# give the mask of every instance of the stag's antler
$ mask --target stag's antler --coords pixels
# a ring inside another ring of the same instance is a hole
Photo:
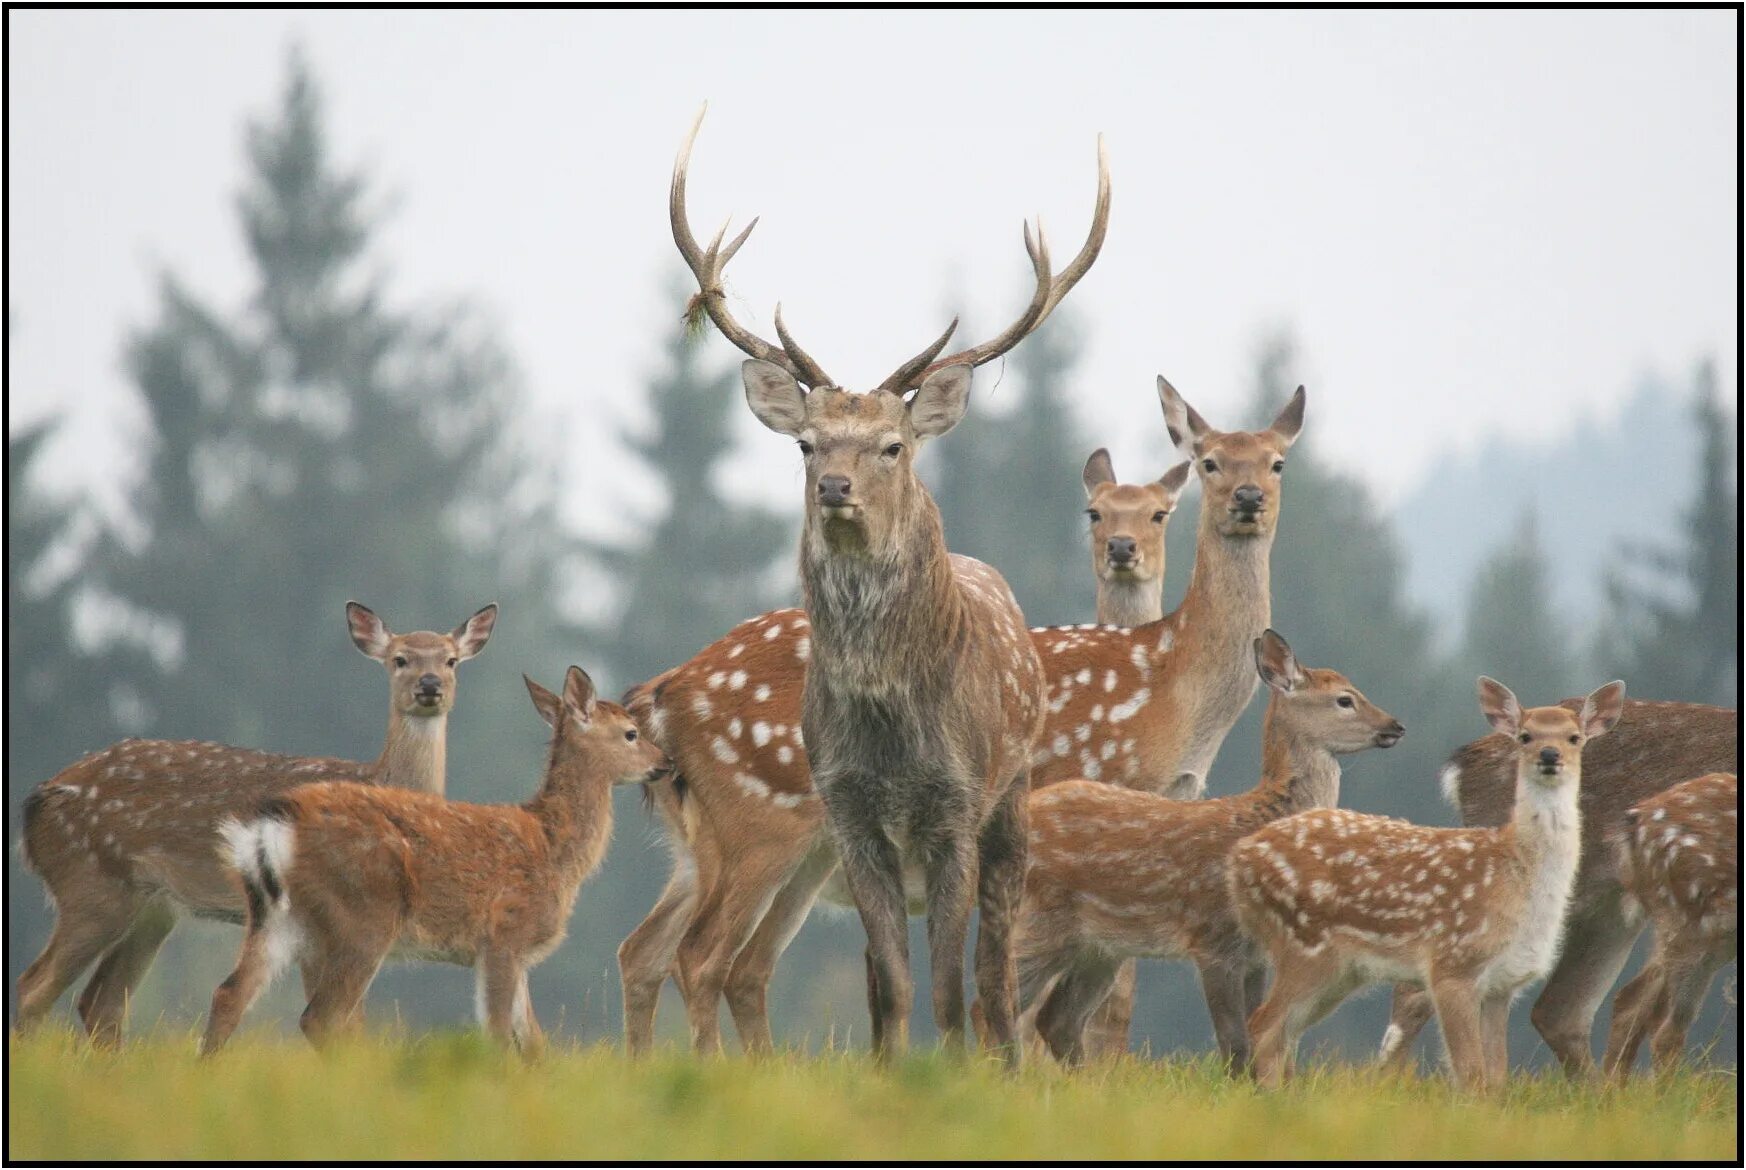
[[[784,330],[779,305],[774,319],[781,346],[774,346],[738,324],[728,310],[720,276],[727,262],[736,254],[758,222],[756,218],[723,247],[727,224],[718,232],[707,250],[701,249],[689,226],[685,200],[687,173],[692,149],[707,108],[707,103],[698,114],[676,160],[670,188],[669,213],[675,243],[700,286],[692,305],[700,304],[724,336],[746,354],[781,366],[802,383],[813,388],[834,385],[834,381]]]
[[[1093,221],[1085,244],[1067,267],[1050,281],[1048,256],[1039,219],[1035,247],[1026,224],[1025,241],[1039,284],[1030,304],[1014,324],[992,341],[934,360],[952,329],[932,346],[902,366],[879,387],[895,393],[905,393],[933,371],[954,364],[980,365],[1004,354],[1045,321],[1057,305],[1090,268],[1100,252],[1107,232],[1111,190],[1105,146],[1101,134],[1098,139],[1098,191]]]

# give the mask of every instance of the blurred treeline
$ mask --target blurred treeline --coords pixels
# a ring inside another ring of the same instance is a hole
[[[83,753],[126,735],[210,739],[286,752],[374,757],[387,717],[380,670],[350,649],[341,609],[347,598],[368,603],[395,629],[450,628],[490,599],[504,607],[489,649],[463,669],[450,730],[450,796],[518,801],[534,788],[545,739],[516,674],[554,683],[567,662],[582,662],[611,693],[684,659],[744,616],[794,600],[795,519],[724,499],[712,475],[730,451],[741,395],[727,346],[686,337],[677,323],[686,288],[674,284],[674,328],[644,389],[654,423],[621,439],[661,482],[659,504],[641,509],[633,542],[612,545],[570,534],[558,520],[557,450],[530,421],[513,365],[484,316],[465,304],[401,306],[384,289],[368,184],[329,156],[315,84],[295,58],[281,106],[248,128],[249,176],[235,206],[256,280],[246,304],[210,307],[166,272],[156,320],[125,339],[126,364],[145,407],[140,477],[120,518],[35,491],[30,473],[55,423],[8,436],[8,818],[13,827],[25,792]],[[1689,412],[1696,492],[1655,544],[1615,549],[1606,614],[1591,624],[1555,610],[1556,514],[1525,515],[1467,588],[1467,621],[1452,651],[1435,646],[1429,617],[1409,602],[1397,530],[1359,481],[1319,456],[1313,386],[1305,436],[1291,454],[1274,565],[1274,623],[1308,664],[1338,667],[1410,729],[1402,746],[1351,760],[1344,800],[1361,809],[1452,824],[1432,779],[1450,749],[1486,730],[1473,704],[1473,676],[1483,670],[1540,703],[1623,676],[1636,696],[1733,704],[1738,677],[1738,493],[1731,417],[1706,366],[1666,407]],[[1103,436],[1087,433],[1071,409],[1081,329],[1060,314],[1011,358],[1000,395],[983,392],[960,430],[923,460],[955,550],[989,559],[1009,578],[1033,625],[1090,620],[1094,608],[1079,469]],[[616,841],[602,873],[583,891],[567,943],[532,980],[543,1020],[593,1039],[618,1028],[615,946],[655,901],[667,864],[631,793],[622,793]],[[794,1042],[865,1034],[859,924],[821,915],[795,939],[771,997],[777,1028]],[[181,929],[135,1002],[135,1026],[196,1015],[235,955],[233,927]],[[471,975],[452,968],[390,969],[371,996],[372,1012],[426,1026],[471,1019]],[[1211,1028],[1188,970],[1149,965],[1136,1030],[1158,1048],[1208,1048]],[[1277,336],[1258,355],[1247,418],[1225,417],[1186,390],[1216,426],[1264,425],[1296,386],[1292,342]],[[51,918],[9,852],[9,983],[42,946]],[[1221,751],[1210,788],[1215,795],[1246,788],[1258,773],[1259,700]],[[1171,523],[1166,607],[1179,602],[1193,564],[1198,494],[1191,491]],[[1322,1031],[1357,1054],[1377,1040],[1384,1006],[1339,1012]],[[1154,464],[1116,469],[1124,479],[1154,478],[1176,461],[1160,424]],[[672,1003],[661,1017],[671,1036],[683,1035]],[[1549,487],[1555,509],[1583,508]]]

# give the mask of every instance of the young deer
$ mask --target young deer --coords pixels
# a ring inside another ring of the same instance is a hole
[[[1632,807],[1625,815],[1620,851],[1625,885],[1639,915],[1646,914],[1655,931],[1654,948],[1642,971],[1619,991],[1615,1001],[1605,1060],[1606,1071],[1617,1076],[1628,1075],[1642,1040],[1649,1038],[1655,1069],[1664,1072],[1678,1065],[1688,1032],[1716,970],[1737,957],[1739,917],[1738,832],[1739,781],[1733,773],[1712,773],[1681,783]]]
[[[1097,582],[1097,624],[1133,628],[1162,618],[1162,591],[1164,579],[1166,527],[1192,467],[1187,461],[1177,465],[1156,481],[1138,485],[1118,483],[1108,450],[1100,447],[1087,461],[1082,478],[1087,493],[1091,559]]]
[[[1696,774],[1733,770],[1737,757],[1740,730],[1736,711],[1706,705],[1628,699],[1619,728],[1584,752],[1580,803],[1583,827],[1581,858],[1559,958],[1532,1006],[1531,1022],[1571,1076],[1593,1075],[1592,1030],[1598,1008],[1622,969],[1642,928],[1642,919],[1627,913],[1615,832],[1630,807]],[[1491,734],[1457,749],[1441,776],[1443,790],[1468,826],[1498,826],[1509,821],[1515,797],[1515,743],[1502,734]],[[1399,1069],[1412,1059],[1412,1041],[1433,1013],[1429,992],[1410,986],[1396,988],[1391,1023],[1383,1041],[1381,1061]],[[1561,704],[1574,714],[1584,701],[1568,698]]]
[[[764,425],[797,441],[805,461],[806,502],[799,570],[812,633],[800,714],[817,786],[867,937],[875,1049],[885,1055],[905,1048],[910,1002],[906,878],[919,878],[927,903],[935,1017],[947,1046],[962,1045],[964,948],[973,887],[980,911],[975,972],[995,1038],[1012,1062],[1010,927],[1021,891],[1025,856],[1023,800],[1045,699],[1041,668],[1012,595],[993,568],[947,552],[937,508],[913,470],[916,449],[954,427],[968,407],[971,370],[1007,352],[1041,323],[1094,262],[1107,226],[1108,176],[1100,148],[1099,201],[1089,240],[1060,276],[1052,278],[1047,243],[1024,228],[1037,286],[1020,319],[992,341],[940,358],[953,327],[868,394],[844,392],[793,340],[776,313],[777,347],[744,330],[728,312],[720,274],[751,228],[722,245],[725,227],[706,252],[691,235],[684,210],[685,174],[701,114],[676,163],[669,204],[675,242],[698,280],[700,305],[727,338],[752,357],[742,366],[749,407]],[[694,1029],[707,1030],[700,1013],[714,1016],[726,964],[685,974]]]
[[[24,1029],[41,1020],[62,992],[94,961],[101,960],[78,1000],[78,1012],[92,1039],[111,1043],[120,1039],[129,1000],[181,913],[241,923],[246,913],[242,893],[220,855],[218,826],[225,818],[248,814],[265,798],[319,777],[442,794],[445,783],[446,718],[454,702],[457,664],[482,651],[497,620],[496,604],[482,608],[449,635],[420,631],[396,636],[368,608],[351,601],[346,608],[350,636],[362,652],[387,666],[390,688],[389,726],[382,754],[372,762],[276,755],[212,743],[129,739],[75,762],[31,792],[24,805],[23,855],[28,867],[42,877],[58,916],[50,943],[19,980],[17,1024]]]
[[[628,1043],[639,1051],[651,1037],[656,996],[677,955],[697,1047],[711,1051],[719,1042],[716,1015],[722,990],[747,1048],[765,1050],[771,1041],[764,999],[775,965],[838,863],[816,797],[800,732],[801,691],[813,643],[806,613],[784,609],[749,619],[687,662],[632,690],[625,701],[672,758],[685,782],[656,801],[671,805],[667,823],[681,826],[674,876],[652,912],[620,948]],[[1180,608],[1159,620],[1139,627],[1079,626],[1029,630],[1051,692],[1031,777],[1032,788],[1082,776],[1173,795],[1197,795],[1208,765],[1253,692],[1252,642],[1271,619],[1268,562],[1282,496],[1283,455],[1303,426],[1302,387],[1266,431],[1216,432],[1160,378],[1160,394],[1173,438],[1195,461],[1204,494],[1191,584]],[[1124,1043],[1130,995],[1111,995],[1100,1047]],[[849,894],[839,885],[824,894],[839,905]],[[1233,660],[1248,681],[1236,680]]]
[[[1614,681],[1590,694],[1578,715],[1558,706],[1523,709],[1505,686],[1483,676],[1479,681],[1480,707],[1494,728],[1516,739],[1517,789],[1514,817],[1502,828],[1441,829],[1339,810],[1308,812],[1275,823],[1237,842],[1228,867],[1228,885],[1243,929],[1266,950],[1276,973],[1273,987],[1248,1024],[1257,1072],[1262,1083],[1274,1086],[1288,1073],[1300,1035],[1354,990],[1381,980],[1410,981],[1430,989],[1458,1084],[1473,1088],[1500,1085],[1507,1076],[1506,1030],[1509,1003],[1522,986],[1548,972],[1557,954],[1580,849],[1579,789],[1584,744],[1613,728],[1622,711],[1624,683]]]
[[[249,820],[229,819],[220,828],[247,898],[248,930],[236,968],[214,993],[202,1054],[222,1048],[249,1006],[292,958],[304,964],[309,1000],[300,1025],[318,1045],[336,1030],[355,1023],[366,989],[391,950],[476,967],[480,1021],[494,1037],[532,1055],[542,1043],[527,989],[527,972],[561,943],[579,887],[599,866],[611,834],[611,787],[652,780],[666,768],[665,758],[618,705],[597,700],[590,677],[574,665],[567,671],[562,698],[525,679],[535,707],[554,733],[541,787],[523,806],[452,803],[434,794],[333,783],[307,784],[265,801]]]
[[[1268,629],[1254,643],[1254,667],[1270,691],[1263,731],[1263,769],[1259,783],[1247,793],[1187,803],[1105,784],[1076,780],[1042,789],[1030,798],[1031,863],[1015,945],[1021,1010],[1037,1002],[1054,979],[1072,973],[1039,1012],[1038,1031],[1059,1059],[1078,1064],[1085,1054],[1081,1035],[1124,961],[1136,957],[1187,958],[1196,964],[1221,1054],[1237,1070],[1249,1066],[1246,1015],[1257,1006],[1264,967],[1240,931],[1226,884],[1227,858],[1235,841],[1279,818],[1337,804],[1341,769],[1338,756],[1398,743],[1405,729],[1337,671],[1301,668],[1283,637]]]

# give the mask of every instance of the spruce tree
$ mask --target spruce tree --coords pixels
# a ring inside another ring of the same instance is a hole
[[[639,518],[641,537],[628,544],[591,543],[588,550],[614,581],[617,599],[609,620],[584,630],[584,636],[597,650],[617,689],[639,682],[690,657],[744,618],[793,601],[792,573],[783,558],[795,543],[794,521],[763,508],[729,502],[714,485],[715,473],[733,445],[733,424],[743,407],[739,373],[732,367],[705,369],[706,346],[702,338],[675,329],[664,348],[665,368],[648,387],[654,422],[646,432],[625,431],[622,441],[657,476],[664,497],[658,514]],[[675,286],[675,304],[685,295]]]
[[[1739,495],[1735,441],[1739,421],[1719,397],[1713,363],[1706,361],[1698,369],[1691,409],[1697,442],[1698,474],[1693,497],[1680,517],[1677,544],[1645,543],[1625,547],[1607,582],[1608,611],[1596,639],[1595,656],[1600,673],[1624,678],[1638,697],[1729,705],[1735,702],[1738,682],[1739,610]]]
[[[1528,703],[1544,704],[1585,691],[1582,680],[1576,677],[1569,632],[1554,610],[1551,595],[1550,567],[1540,540],[1537,519],[1531,511],[1525,514],[1511,538],[1484,562],[1469,589],[1464,650],[1467,673],[1489,675],[1502,680]]]

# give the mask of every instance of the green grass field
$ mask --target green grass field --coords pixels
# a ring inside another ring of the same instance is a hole
[[[9,1044],[8,1156],[15,1159],[425,1159],[1188,1159],[1737,1160],[1737,1080],[1731,1072],[1692,1072],[1658,1084],[1641,1079],[1622,1089],[1572,1086],[1555,1074],[1520,1078],[1491,1099],[1459,1096],[1440,1078],[1392,1080],[1344,1067],[1315,1068],[1285,1091],[1269,1095],[1225,1079],[1211,1062],[1120,1061],[1070,1075],[1041,1063],[1010,1079],[982,1060],[956,1061],[926,1053],[882,1070],[862,1054],[698,1061],[671,1051],[639,1063],[608,1047],[556,1048],[531,1068],[469,1034],[439,1033],[405,1041],[379,1035],[319,1055],[296,1040],[246,1035],[215,1061],[196,1062],[192,1033],[158,1032],[115,1052],[92,1052],[67,1031],[50,1030]]]

